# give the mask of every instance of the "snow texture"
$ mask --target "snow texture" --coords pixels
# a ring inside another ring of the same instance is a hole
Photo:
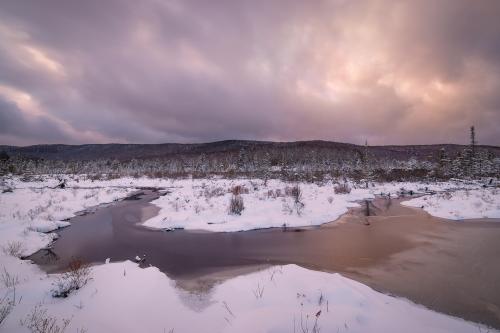
[[[51,180],[46,182],[36,183],[26,183],[18,181],[13,181],[10,186],[12,192],[0,193],[0,200],[0,247],[4,248],[10,243],[18,243],[22,244],[21,256],[29,255],[48,245],[57,236],[52,231],[70,225],[65,220],[74,216],[78,212],[105,203],[112,202],[127,196],[135,190],[134,188],[102,187],[85,188],[81,187],[52,188],[58,181]]]
[[[479,188],[481,189],[463,190],[459,190],[451,192],[444,192],[433,195],[428,195],[413,199],[408,201],[402,202],[403,205],[422,208],[431,215],[452,220],[456,220],[482,218],[500,218],[500,191],[496,188]]]
[[[52,299],[48,292],[57,275],[44,276],[28,263],[18,261],[10,264],[22,278],[16,289],[16,294],[23,299],[13,310],[1,327],[6,332],[29,332],[18,323],[40,302],[48,314],[61,320],[65,318],[71,319],[68,331],[73,332],[83,328],[91,332],[216,332],[313,332],[315,325],[322,332],[433,332],[472,332],[484,328],[476,324],[434,312],[405,300],[381,294],[364,285],[339,275],[308,270],[295,265],[278,266],[228,280],[203,293],[195,293],[176,288],[176,284],[156,268],[152,267],[142,269],[130,261],[95,266],[92,273],[93,278],[88,284],[65,299]]]
[[[427,184],[423,183],[373,183],[367,188],[361,187],[350,184],[351,192],[346,194],[336,194],[334,190],[336,184],[329,182],[320,184],[308,183],[298,183],[302,193],[299,204],[289,193],[296,184],[275,180],[270,180],[265,183],[260,180],[240,180],[210,179],[208,180],[177,180],[172,182],[169,193],[152,202],[161,209],[158,215],[147,221],[143,224],[148,227],[169,230],[179,228],[204,230],[222,232],[230,232],[273,227],[281,227],[285,224],[289,227],[315,226],[334,221],[347,212],[350,207],[357,207],[360,200],[371,199],[376,195],[390,195],[394,198],[402,193],[422,194],[432,191],[443,191],[460,187],[471,188],[478,188],[478,184],[451,183],[453,182]],[[230,190],[236,186],[240,186],[245,189],[241,195],[245,208],[240,215],[229,213],[229,205],[232,195]]]
[[[336,274],[311,271],[294,265],[272,267],[262,271],[230,279],[203,293],[193,293],[176,287],[176,283],[154,267],[143,269],[131,261],[111,263],[109,259],[103,265],[92,267],[92,280],[85,286],[64,299],[52,299],[51,290],[60,275],[47,275],[30,262],[20,260],[6,251],[0,251],[0,299],[13,297],[13,288],[6,285],[5,277],[8,273],[15,281],[16,304],[0,327],[4,332],[29,332],[20,322],[38,305],[61,322],[63,318],[71,319],[68,332],[85,329],[91,332],[248,332],[313,332],[314,325],[322,331],[377,332],[469,332],[478,330],[479,325],[431,311],[408,301],[381,294],[364,285]],[[378,184],[367,189],[353,188],[350,194],[335,194],[332,182],[321,185],[301,184],[303,208],[300,215],[295,211],[284,210],[283,206],[295,204],[292,197],[276,193],[294,185],[278,181],[230,180],[219,179],[197,180],[186,179],[182,180],[120,179],[96,182],[86,179],[68,178],[66,189],[53,189],[60,181],[47,176],[35,182],[22,182],[17,178],[4,179],[3,186],[14,190],[0,194],[0,244],[4,249],[14,242],[21,244],[19,255],[27,255],[49,244],[56,236],[44,233],[68,225],[63,220],[86,208],[125,197],[140,186],[159,186],[170,192],[156,201],[161,208],[160,217],[158,228],[182,226],[194,229],[200,228],[217,231],[242,230],[262,227],[279,226],[284,222],[291,225],[313,225],[333,220],[357,200],[383,193],[397,194],[403,188],[417,192],[448,189],[457,187],[477,189],[477,184],[448,183],[434,184]],[[241,216],[228,216],[227,207],[231,188],[240,184],[249,190],[242,193],[246,207]],[[498,196],[492,189],[487,195],[457,196],[462,202],[472,198],[498,204]],[[194,212],[197,203],[201,206],[199,215]],[[221,224],[207,224],[206,221],[225,222]],[[174,206],[175,202],[179,202],[178,213]],[[163,225],[166,216],[172,219]]]

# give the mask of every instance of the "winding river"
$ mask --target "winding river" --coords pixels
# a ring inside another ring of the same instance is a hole
[[[159,208],[149,202],[161,195],[155,189],[145,189],[130,198],[71,219],[71,226],[58,231],[59,239],[53,243],[50,249],[41,250],[29,258],[49,273],[62,271],[74,257],[98,264],[111,257],[111,261],[133,260],[137,256],[143,258],[142,266],[154,265],[177,282],[178,287],[199,293],[205,292],[224,279],[272,265],[291,263],[318,270],[341,273],[383,292],[404,297],[434,310],[500,328],[500,225],[499,220],[483,219],[455,222],[433,217],[421,210],[402,206],[399,199],[376,199],[370,202],[370,216],[365,216],[365,209],[352,209],[338,220],[318,227],[286,230],[269,229],[231,233],[219,233],[180,230],[167,232],[145,228],[140,224],[158,213]]]

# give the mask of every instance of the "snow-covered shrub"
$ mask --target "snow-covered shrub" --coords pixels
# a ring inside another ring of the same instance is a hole
[[[9,290],[4,296],[0,298],[0,326],[2,323],[11,312],[16,304],[16,300],[15,291],[11,291]]]
[[[278,188],[274,190],[272,189],[268,190],[266,194],[268,198],[272,198],[274,199],[279,197],[283,197],[284,195],[283,191],[280,189]]]
[[[60,323],[58,318],[50,316],[47,312],[47,309],[42,308],[42,304],[37,304],[33,309],[31,313],[21,320],[21,325],[27,327],[31,332],[36,333],[63,333],[66,329],[70,322],[70,319],[62,319]]]
[[[346,183],[341,183],[343,184],[336,184],[338,185],[334,186],[334,190],[335,194],[348,194],[352,191],[351,190],[350,186]]]
[[[282,210],[284,214],[292,215],[291,214],[293,213],[293,209],[292,208],[288,203],[286,200],[283,200],[282,206]]]
[[[13,189],[9,187],[4,187],[6,188],[2,188],[1,193],[12,193],[13,191]]]
[[[203,208],[201,205],[197,204],[194,205],[194,210],[196,214],[199,214]]]
[[[291,187],[287,186],[285,189],[285,194],[288,196],[292,197],[295,203],[301,202],[302,200],[302,191],[299,185],[298,184]]]
[[[237,196],[243,194],[248,194],[249,192],[249,190],[243,186],[241,185],[236,185],[231,188],[230,191],[234,196]]]
[[[21,258],[25,249],[24,245],[22,242],[18,241],[11,241],[7,243],[7,245],[2,247],[2,250],[4,254],[19,258]]]
[[[221,187],[214,187],[210,188],[205,188],[204,191],[204,196],[209,199],[213,197],[223,196],[225,193],[224,189]]]
[[[244,204],[243,199],[241,195],[233,195],[231,198],[229,208],[229,214],[232,215],[241,215],[241,214],[244,209]]]
[[[65,298],[73,291],[78,290],[89,282],[91,278],[91,270],[90,266],[82,261],[77,259],[70,262],[69,266],[68,271],[63,274],[54,284],[54,288],[52,292],[53,297],[61,297]]]
[[[2,272],[0,274],[0,280],[2,284],[5,288],[10,289],[15,288],[19,283],[19,277],[16,275],[9,273],[5,267],[4,267]]]

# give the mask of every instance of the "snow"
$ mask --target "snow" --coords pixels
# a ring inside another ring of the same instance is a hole
[[[463,332],[478,331],[478,325],[431,311],[408,301],[381,294],[361,284],[337,274],[312,271],[294,265],[278,266],[228,280],[203,293],[196,293],[176,287],[176,283],[154,267],[142,269],[135,262],[112,262],[108,258],[104,265],[92,267],[92,279],[88,284],[65,299],[51,298],[53,285],[60,275],[47,275],[36,266],[0,251],[0,273],[8,272],[19,280],[15,292],[18,302],[1,326],[0,330],[8,332],[28,332],[27,328],[20,325],[20,320],[25,318],[37,304],[61,322],[65,318],[71,319],[69,332],[84,328],[91,332],[155,331],[198,332],[302,332],[305,325],[311,333],[317,313],[320,331],[379,332]],[[2,186],[12,188],[13,192],[0,193],[0,246],[5,247],[14,242],[22,244],[20,255],[28,255],[49,244],[55,237],[55,233],[46,233],[67,225],[66,219],[87,208],[123,198],[142,186],[162,187],[169,192],[154,202],[161,208],[159,218],[148,221],[145,225],[161,228],[181,227],[217,231],[234,231],[265,227],[280,226],[285,223],[290,226],[316,225],[334,220],[358,200],[383,193],[394,195],[403,188],[421,193],[426,190],[440,191],[463,188],[451,194],[451,199],[439,199],[444,193],[408,201],[418,206],[414,200],[436,201],[441,208],[450,200],[455,210],[477,208],[480,199],[480,215],[498,213],[498,193],[493,189],[478,190],[478,184],[457,182],[431,184],[415,183],[398,183],[376,184],[368,189],[355,188],[348,194],[335,194],[332,181],[321,184],[300,184],[304,206],[300,215],[285,209],[287,205],[293,207],[293,200],[290,196],[276,195],[278,189],[284,193],[286,187],[296,185],[275,180],[268,181],[241,179],[194,179],[164,180],[124,178],[105,181],[93,181],[84,177],[53,177],[44,176],[35,181],[24,182],[14,177],[4,179]],[[243,185],[249,192],[241,194],[246,207],[241,216],[228,215],[227,208],[231,195],[229,191],[234,185]],[[0,280],[0,299],[5,296],[12,297],[14,293]],[[53,189],[62,178],[66,179],[67,189]]]
[[[451,192],[444,192],[433,195],[427,195],[407,201],[401,203],[404,205],[414,207],[420,207],[433,216],[454,220],[481,218],[500,218],[500,192],[495,188],[479,188],[481,189],[463,190],[459,190]]]
[[[2,329],[7,332],[29,332],[18,323],[38,304],[61,322],[65,318],[71,319],[67,332],[74,332],[82,328],[92,332],[209,332],[303,332],[312,332],[316,320],[321,332],[425,332],[470,332],[478,330],[479,325],[432,311],[403,299],[399,299],[379,293],[364,285],[339,275],[308,270],[295,265],[277,266],[228,280],[203,293],[195,293],[178,288],[174,282],[154,267],[142,269],[135,263],[128,261],[93,267],[92,279],[88,284],[65,299],[55,299],[50,296],[50,289],[57,276],[43,276],[32,267],[24,267],[24,271],[30,271],[33,276],[19,283],[15,291],[22,299],[2,325]],[[22,266],[31,266],[25,262]]]
[[[220,179],[196,180],[177,180],[170,183],[169,193],[152,202],[161,209],[158,215],[146,221],[144,225],[151,228],[170,230],[178,228],[222,232],[242,231],[261,228],[280,227],[284,224],[288,227],[299,227],[320,225],[329,222],[334,221],[347,212],[350,207],[357,207],[360,200],[371,199],[376,195],[384,194],[396,197],[401,190],[422,193],[426,191],[442,191],[459,187],[473,188],[479,186],[475,184],[451,183],[452,182],[427,184],[421,183],[374,183],[367,189],[350,185],[352,189],[349,194],[336,194],[334,190],[335,184],[331,182],[326,182],[322,184],[304,183],[299,184],[302,194],[303,208],[297,206],[293,197],[286,195],[286,189],[296,185],[277,180],[270,180],[265,183],[261,180],[252,180],[238,179],[234,180]],[[235,186],[241,186],[248,191],[241,194],[245,208],[240,215],[229,214],[228,208],[232,195],[230,189]]]
[[[2,186],[14,189],[13,193],[1,193],[0,198],[0,222],[12,218],[25,226],[21,231],[25,229],[44,232],[48,232],[67,225],[60,220],[73,216],[76,211],[121,198],[131,193],[137,187],[152,187],[161,188],[165,195],[152,202],[160,208],[159,214],[144,223],[145,227],[167,230],[174,230],[178,228],[222,232],[230,232],[273,227],[300,227],[315,226],[336,220],[351,207],[356,207],[359,200],[370,199],[377,195],[388,194],[395,198],[402,189],[422,194],[431,191],[440,192],[461,189],[474,192],[482,185],[476,182],[455,181],[427,183],[423,182],[413,183],[402,182],[386,183],[371,183],[368,189],[349,182],[352,191],[347,194],[335,194],[334,189],[337,183],[331,180],[320,183],[298,183],[302,192],[301,204],[297,205],[294,199],[285,191],[298,184],[279,180],[241,179],[226,179],[215,177],[204,179],[169,179],[133,178],[129,177],[106,180],[93,180],[84,175],[76,176],[60,175],[56,177],[43,175],[28,181],[22,181],[17,177],[3,178]],[[240,215],[230,215],[228,209],[232,195],[230,190],[235,186],[241,186],[246,190],[241,195],[245,208]],[[479,204],[488,215],[492,210],[484,210],[492,205],[480,198],[470,205],[468,214],[477,210]],[[30,250],[36,250],[40,243],[47,244],[53,239],[46,235]],[[51,189],[64,180],[68,187],[64,189]],[[418,198],[409,205],[422,206]],[[493,195],[493,200],[498,204],[498,196]],[[451,217],[467,216],[458,214]],[[7,229],[3,223],[0,228]]]
[[[58,182],[53,180],[36,183],[25,183],[14,179],[9,185],[14,191],[0,194],[0,240],[0,249],[11,243],[22,243],[22,256],[29,255],[46,246],[53,241],[55,234],[46,234],[59,228],[68,226],[70,222],[62,221],[74,216],[77,212],[105,203],[112,202],[127,196],[135,190],[134,188],[95,187],[91,188],[77,187],[68,187],[64,189],[56,189],[46,186],[54,186]]]

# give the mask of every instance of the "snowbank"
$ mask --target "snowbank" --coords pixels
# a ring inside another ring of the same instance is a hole
[[[278,180],[271,180],[265,183],[261,180],[249,180],[239,179],[233,180],[219,179],[191,180],[175,180],[170,183],[169,193],[152,202],[161,209],[158,215],[146,221],[144,225],[151,228],[168,229],[182,228],[224,232],[240,231],[263,228],[280,227],[284,224],[289,227],[310,226],[319,225],[336,220],[350,208],[358,206],[356,201],[373,198],[375,195],[390,194],[395,198],[402,191],[406,192],[421,193],[428,191],[440,191],[465,186],[478,186],[473,184],[437,183],[432,184],[416,183],[393,183],[373,184],[368,188],[356,188],[351,184],[352,192],[345,194],[336,194],[334,190],[335,184],[328,182],[322,184],[300,183],[301,195],[300,204],[296,204],[294,197],[287,194],[295,184],[283,182]],[[245,208],[240,215],[234,214],[229,214],[229,206],[232,195],[230,190],[235,186],[241,186],[245,189],[241,196]]]
[[[373,196],[368,190],[354,189],[349,194],[341,195],[334,195],[333,186],[320,186],[313,184],[300,184],[301,196],[299,204],[291,195],[287,194],[295,184],[286,183],[276,180],[268,181],[265,186],[262,181],[227,180],[201,181],[178,181],[175,188],[170,189],[170,193],[152,202],[161,208],[160,213],[143,224],[146,226],[156,228],[171,228],[200,229],[214,231],[238,231],[282,226],[284,224],[291,227],[317,225],[332,221],[336,219],[347,211],[349,207],[358,206],[354,201]],[[242,186],[245,192],[241,194],[245,207],[241,215],[229,214],[228,208],[232,195],[229,190],[236,185]]]
[[[202,294],[196,294],[175,288],[175,283],[154,267],[142,269],[129,261],[102,265],[93,268],[93,281],[64,300],[50,298],[49,289],[56,276],[33,278],[18,285],[16,291],[22,302],[15,307],[1,327],[7,332],[27,332],[26,328],[20,326],[20,321],[40,302],[49,315],[57,317],[60,323],[64,318],[72,319],[67,331],[74,332],[83,328],[91,332],[295,332],[313,332],[315,325],[322,332],[346,331],[351,332],[472,332],[481,327],[476,324],[434,312],[403,299],[394,298],[377,292],[368,287],[340,275],[312,271],[293,265],[275,267],[229,280]]]
[[[70,224],[64,220],[74,216],[76,212],[104,203],[112,202],[125,197],[134,191],[134,188],[112,188],[108,187],[92,188],[74,188],[56,189],[47,187],[47,182],[37,183],[38,187],[25,187],[26,183],[15,181],[11,184],[12,192],[0,193],[0,248],[4,248],[10,243],[20,243],[22,248],[20,255],[29,255],[50,243],[56,234],[44,234]]]
[[[420,207],[430,214],[438,217],[455,220],[479,218],[500,218],[500,191],[495,188],[482,188],[470,190],[459,190],[452,192],[448,192],[438,193],[434,195],[428,195],[403,202],[403,205],[414,207]]]
[[[1,325],[0,330],[8,332],[28,332],[28,328],[20,326],[20,320],[24,318],[38,305],[61,323],[64,318],[72,319],[67,331],[87,330],[93,332],[312,332],[315,324],[323,331],[373,332],[468,332],[477,330],[478,325],[431,311],[408,301],[383,295],[361,284],[339,275],[312,271],[293,265],[275,267],[229,280],[202,294],[194,294],[175,287],[175,283],[154,267],[142,269],[132,262],[112,263],[94,267],[92,281],[66,299],[53,299],[50,292],[58,275],[47,276],[36,266],[0,251],[0,300],[14,295],[4,283],[7,272],[15,280],[16,298],[19,302]],[[67,177],[67,189],[52,189],[60,180],[43,176],[39,181],[21,182],[16,178],[7,179],[5,186],[14,190],[0,194],[0,246],[4,247],[16,242],[20,244],[19,255],[27,255],[47,245],[56,234],[44,234],[68,224],[64,220],[86,208],[125,197],[140,186],[165,187],[171,192],[154,202],[162,208],[158,218],[148,221],[148,225],[161,228],[179,226],[194,229],[205,229],[217,231],[231,231],[283,225],[315,225],[334,220],[358,200],[382,193],[394,195],[403,188],[417,192],[425,190],[442,190],[465,185],[448,183],[433,184],[409,183],[379,184],[368,189],[354,189],[348,194],[335,194],[332,182],[321,185],[300,184],[304,206],[298,215],[292,197],[283,193],[290,184],[278,181],[238,180],[211,179],[205,180],[183,180],[121,179],[105,181],[93,181],[79,177]],[[236,185],[242,185],[249,191],[242,194],[246,207],[241,216],[228,215],[227,208],[231,195],[228,190]],[[498,205],[498,196],[484,197]]]

